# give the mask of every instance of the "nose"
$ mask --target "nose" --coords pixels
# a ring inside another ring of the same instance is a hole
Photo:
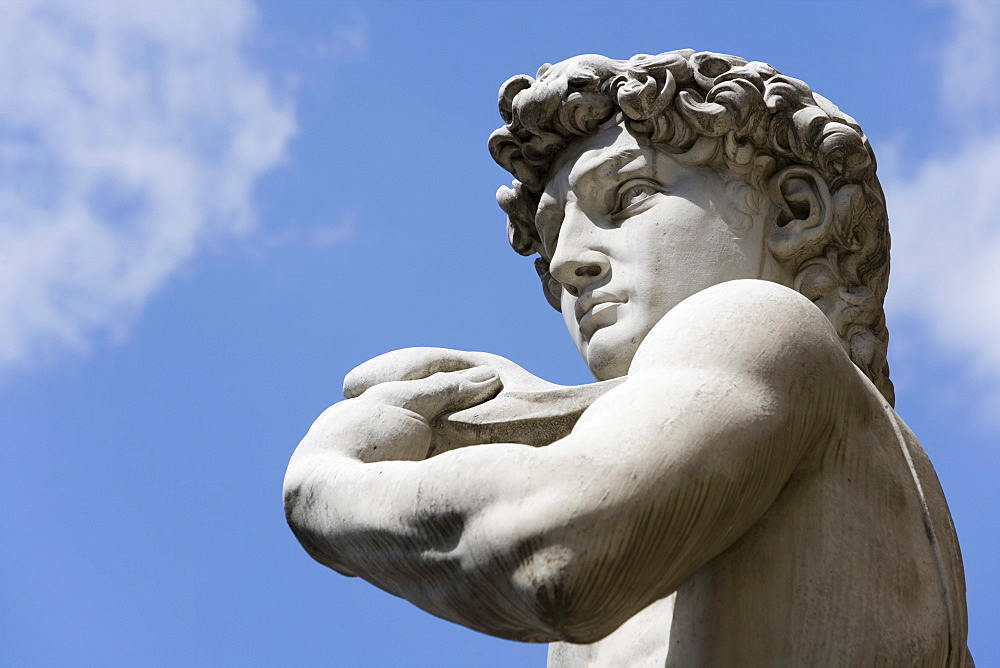
[[[580,212],[567,211],[560,228],[555,251],[550,261],[549,272],[572,296],[578,296],[586,286],[607,275],[611,270],[610,258],[600,242],[602,230]]]

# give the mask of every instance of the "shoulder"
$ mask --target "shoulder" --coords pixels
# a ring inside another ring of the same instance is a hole
[[[762,374],[768,379],[778,380],[786,374],[803,375],[819,380],[835,370],[841,378],[843,369],[853,366],[830,322],[816,305],[795,291],[775,283],[761,280],[737,280],[720,284],[696,293],[671,309],[651,331],[638,350],[631,366],[629,376],[665,366],[699,367],[742,374]]]

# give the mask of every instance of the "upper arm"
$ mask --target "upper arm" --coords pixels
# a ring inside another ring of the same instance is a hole
[[[764,514],[845,399],[844,380],[857,377],[834,332],[818,308],[787,288],[759,281],[733,281],[698,293],[669,312],[640,345],[626,381],[588,407],[568,436],[542,448],[513,444],[481,445],[450,451],[421,462],[390,461],[367,464],[319,451],[297,466],[292,489],[306,499],[294,522],[315,538],[314,553],[327,565],[358,574],[436,614],[487,633],[520,640],[567,640],[590,643],[604,636],[647,605],[671,592],[684,578],[732,544]]]
[[[514,499],[484,507],[480,516],[487,543],[534,546],[521,557],[514,577],[534,599],[539,616],[563,638],[586,642],[602,637],[646,605],[672,592],[688,575],[727,548],[764,514],[822,431],[841,395],[842,364],[851,366],[827,320],[816,306],[784,287],[750,280],[715,287],[676,307],[647,337],[635,358],[627,381],[597,401],[584,413],[570,436],[536,452],[531,479]]]

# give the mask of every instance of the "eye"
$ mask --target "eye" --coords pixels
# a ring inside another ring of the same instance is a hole
[[[612,213],[613,218],[623,218],[640,212],[645,209],[644,204],[654,196],[659,194],[660,190],[652,184],[647,182],[633,183],[625,185],[620,191],[615,209]]]
[[[535,226],[541,243],[543,248],[550,256],[554,253],[564,215],[562,209],[551,205],[547,205],[539,208],[535,218]]]

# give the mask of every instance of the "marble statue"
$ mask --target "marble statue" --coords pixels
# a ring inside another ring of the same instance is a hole
[[[570,335],[598,382],[578,387],[555,386],[496,355],[429,348],[391,352],[358,366],[345,380],[345,397],[317,419],[293,455],[285,478],[284,501],[289,525],[310,556],[341,574],[358,576],[443,618],[507,639],[549,643],[550,666],[970,665],[963,570],[957,539],[939,482],[921,445],[895,412],[886,358],[887,337],[882,302],[887,287],[889,239],[885,204],[869,143],[856,122],[806,85],[765,64],[719,54],[683,50],[621,61],[588,54],[508,80],[501,88],[498,105],[505,124],[490,137],[489,151],[516,179],[498,192],[513,248],[535,260],[547,299],[563,316]]]

